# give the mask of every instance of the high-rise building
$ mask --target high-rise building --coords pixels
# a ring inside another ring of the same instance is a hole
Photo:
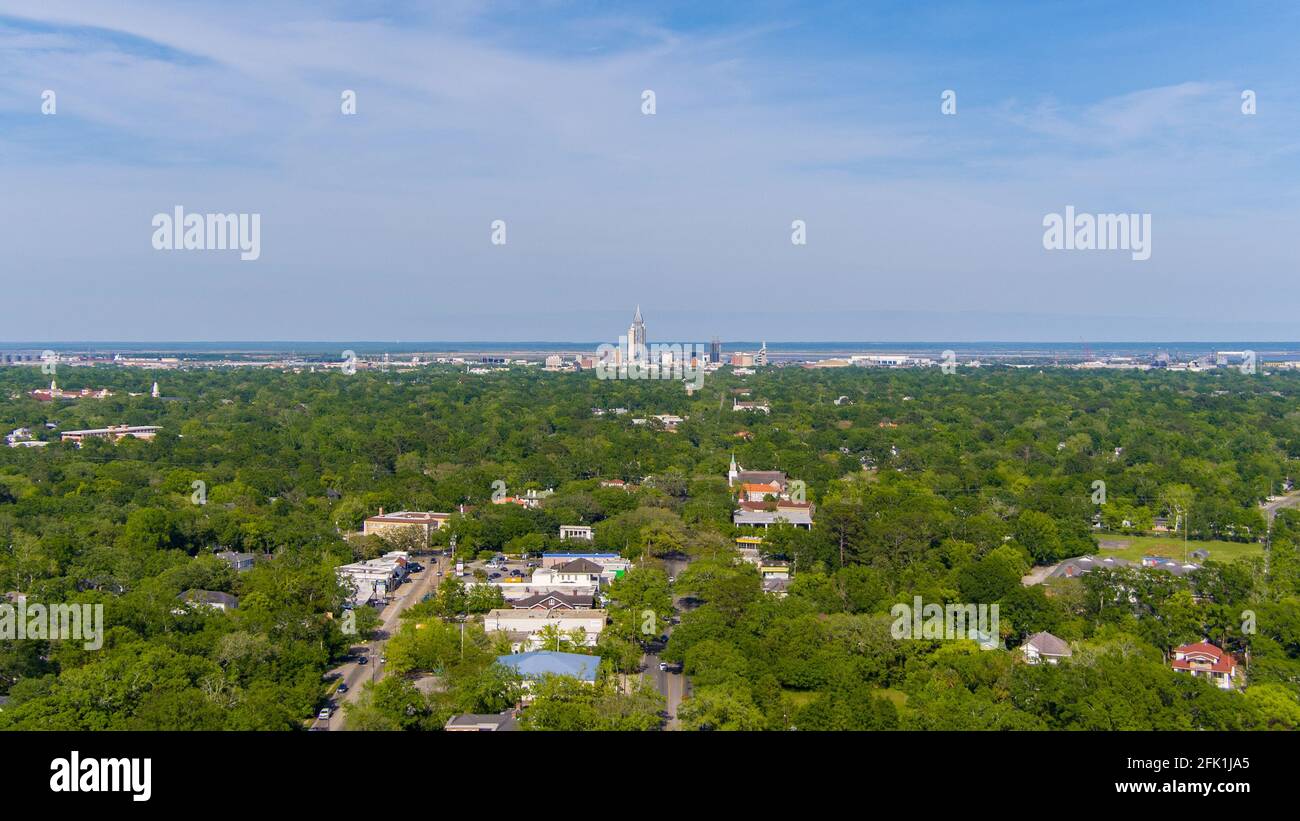
[[[628,361],[640,361],[645,359],[648,354],[646,343],[646,331],[639,305],[638,305],[635,312],[634,318],[627,335],[628,353]]]
[[[721,343],[717,337],[714,337],[711,342],[711,347],[709,361],[714,364],[720,364],[722,360]]]
[[[754,364],[760,366],[766,366],[768,362],[767,350],[765,341],[763,341],[760,349],[754,360]]]

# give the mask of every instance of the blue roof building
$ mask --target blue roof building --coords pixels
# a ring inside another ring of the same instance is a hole
[[[526,679],[538,679],[548,675],[570,676],[589,683],[595,682],[600,659],[598,656],[543,650],[538,650],[522,653],[499,656],[496,662],[515,671]]]

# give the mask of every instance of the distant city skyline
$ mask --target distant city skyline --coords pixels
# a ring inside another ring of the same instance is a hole
[[[1300,346],[1300,323],[1247,321],[1189,321],[1175,317],[1088,317],[975,312],[823,311],[792,318],[788,312],[703,312],[666,310],[658,314],[649,303],[643,306],[645,341],[709,343],[716,335],[724,346],[739,341],[785,345],[793,343],[837,344],[842,343],[1041,343],[1046,344],[1216,342],[1295,342]],[[0,338],[0,345],[51,343],[211,343],[228,342],[319,343],[335,341],[473,343],[567,343],[614,344],[630,333],[627,310],[572,312],[533,312],[490,316],[470,314],[432,316],[423,323],[426,333],[389,337],[360,333],[360,329],[342,328],[336,335],[312,336],[310,323],[299,323],[287,316],[278,334],[242,336],[224,331],[219,317],[197,317],[186,332],[166,322],[155,328],[140,328],[135,336],[112,338],[35,336]],[[791,329],[806,329],[810,324],[818,331],[804,336]],[[491,328],[509,328],[509,334],[489,335]],[[1062,334],[1067,327],[1086,332],[1070,337]]]
[[[653,339],[1043,341],[1298,339],[1300,249],[1294,241],[1300,178],[1300,55],[1293,46],[1300,6],[1262,3],[1250,10],[1162,1],[1048,8],[1030,0],[987,4],[818,1],[537,3],[449,0],[431,9],[396,0],[357,4],[47,0],[0,0],[0,262],[7,297],[0,303],[0,340],[615,340],[639,301]],[[249,251],[183,249],[183,221],[171,217],[233,214]],[[1143,229],[1141,253],[1076,238],[1074,215]],[[1057,214],[1058,237],[1047,243],[1044,222]]]

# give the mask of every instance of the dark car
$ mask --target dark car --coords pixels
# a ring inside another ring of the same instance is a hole
[[[337,691],[339,693],[346,693],[348,690],[348,686],[346,683],[342,683],[338,686]]]
[[[364,665],[368,663],[368,657],[362,656],[357,659],[357,663],[360,665]]]

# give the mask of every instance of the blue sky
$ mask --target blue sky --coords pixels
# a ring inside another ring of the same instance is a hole
[[[0,269],[7,298],[0,303],[0,340],[428,339],[432,340],[614,339],[640,302],[653,337],[682,339],[913,340],[1300,339],[1297,232],[1300,173],[1300,5],[1263,3],[568,2],[74,2],[0,2]],[[189,212],[260,213],[262,255],[254,262],[224,251],[154,251],[151,218],[179,204]],[[1070,205],[1083,212],[1152,214],[1152,258],[1140,263],[1121,251],[1044,251],[1042,219]],[[342,90],[357,91],[358,114],[340,114]],[[790,244],[792,220],[806,221],[808,244]],[[57,92],[57,115],[41,115],[42,90]],[[957,92],[957,115],[939,113],[943,90]],[[507,244],[492,245],[490,224],[506,220]],[[641,114],[642,90],[656,91],[657,113]],[[1241,113],[1242,90],[1257,93],[1258,113]]]

